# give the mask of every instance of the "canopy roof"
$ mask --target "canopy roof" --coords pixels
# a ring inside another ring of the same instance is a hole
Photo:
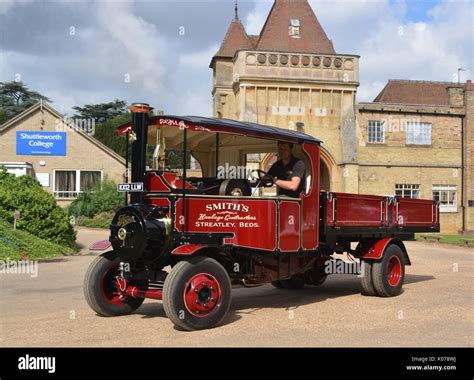
[[[202,131],[218,133],[226,133],[237,134],[287,142],[299,143],[306,142],[319,144],[321,141],[307,134],[301,132],[278,128],[249,122],[245,122],[221,118],[210,118],[195,116],[185,116],[163,115],[150,117],[148,124],[150,126],[173,126],[179,128],[184,128],[194,131]],[[130,130],[131,126],[131,121],[118,127],[119,134],[123,134]]]

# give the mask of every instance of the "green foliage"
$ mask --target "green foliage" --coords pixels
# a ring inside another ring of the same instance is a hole
[[[81,193],[79,197],[71,203],[68,209],[70,215],[77,216],[83,216],[91,218],[99,213],[116,210],[114,209],[124,204],[124,194],[117,192],[116,184],[112,181],[106,180],[102,183],[102,189],[99,184],[95,186],[91,192],[87,192]]]
[[[76,106],[72,108],[78,113],[73,117],[88,119],[92,118],[98,123],[102,123],[115,118],[122,115],[127,112],[127,106],[126,102],[116,99],[116,100],[106,103],[84,105],[83,107]]]
[[[0,124],[22,112],[36,103],[41,99],[48,102],[51,102],[51,100],[37,92],[29,90],[28,87],[21,82],[12,81],[10,82],[0,82]]]
[[[26,231],[42,239],[58,244],[70,247],[74,246],[75,240],[75,232],[72,226],[69,222],[69,218],[65,210],[58,206],[52,194],[48,193],[44,190],[36,179],[29,176],[23,176],[17,177],[6,172],[4,168],[0,166],[0,218],[12,224],[15,210],[20,210],[20,219],[17,223],[18,229]]]
[[[415,234],[415,239],[419,241],[437,242],[433,239],[424,239],[425,235],[426,236],[440,237],[440,243],[451,244],[455,245],[466,246],[466,242],[462,239],[474,240],[474,234],[466,234],[450,235],[434,233],[432,234],[427,233],[421,234]],[[474,242],[468,242],[468,246],[474,247]]]
[[[96,125],[94,137],[100,141],[105,145],[120,155],[120,156],[125,157],[125,137],[119,136],[117,131],[117,127],[121,125],[130,121],[131,117],[130,113],[125,113],[110,120],[108,120],[102,123]]]
[[[76,217],[75,224],[79,226],[94,228],[98,228],[109,229],[110,225],[115,214],[112,210],[107,212],[103,212],[98,214],[91,218],[83,216]]]
[[[73,253],[73,249],[43,240],[25,231],[19,230],[13,231],[13,226],[5,221],[0,220],[0,259],[4,260],[8,259],[12,260],[31,259],[36,259],[66,255]]]

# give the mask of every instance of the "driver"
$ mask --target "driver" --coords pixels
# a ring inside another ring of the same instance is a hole
[[[268,172],[268,177],[272,178],[277,187],[277,195],[283,195],[297,198],[301,192],[305,187],[305,166],[303,161],[293,156],[293,143],[280,141],[278,144],[278,154],[279,160],[274,163]]]

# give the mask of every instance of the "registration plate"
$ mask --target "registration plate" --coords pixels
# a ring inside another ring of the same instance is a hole
[[[142,192],[144,191],[144,187],[143,183],[125,183],[123,184],[118,184],[117,187],[117,191],[120,192]]]

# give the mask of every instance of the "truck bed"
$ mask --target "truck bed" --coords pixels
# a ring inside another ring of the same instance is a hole
[[[389,235],[410,234],[417,232],[439,232],[439,207],[435,200],[413,199],[372,195],[329,192],[320,192],[321,216],[321,225],[323,233],[327,235],[334,234],[369,234],[380,233]]]

